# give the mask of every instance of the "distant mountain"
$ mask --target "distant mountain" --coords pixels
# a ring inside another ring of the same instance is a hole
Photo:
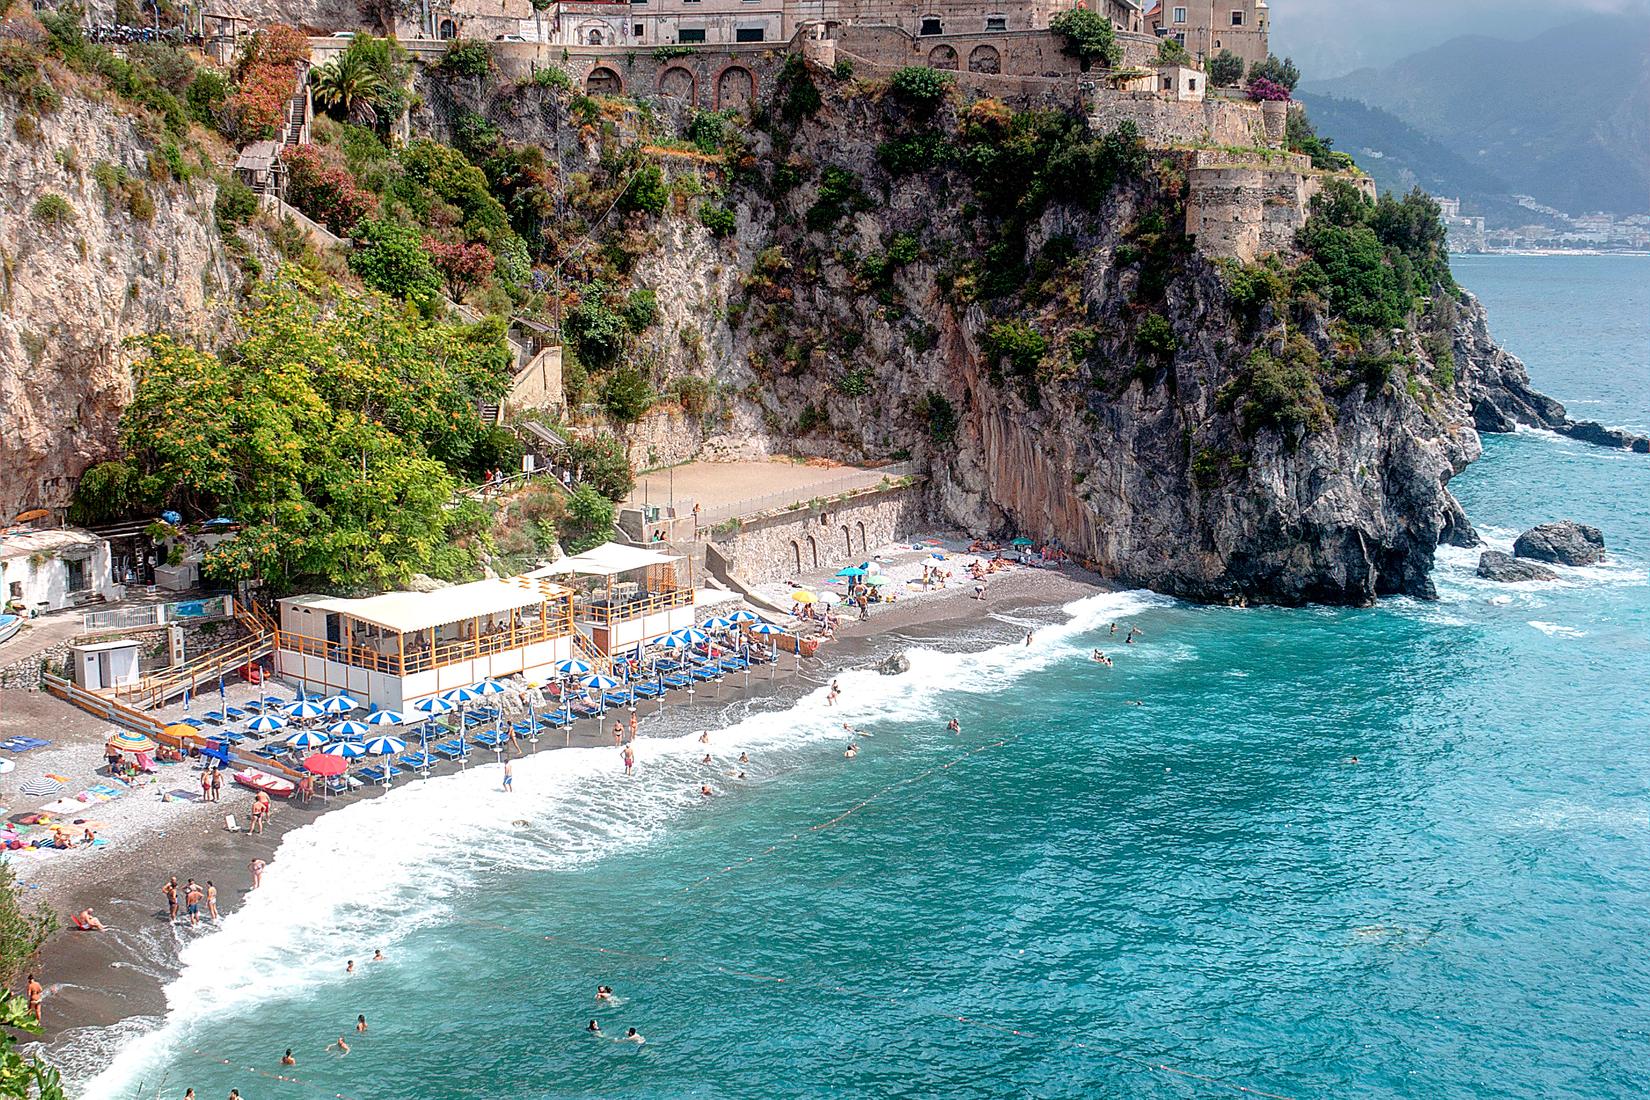
[[[1455,155],[1455,166],[1430,154],[1409,168],[1417,174],[1443,173],[1440,189],[1447,193],[1473,190],[1489,179],[1571,213],[1603,210],[1618,214],[1650,212],[1650,15],[1602,15],[1557,27],[1526,41],[1515,42],[1480,36],[1463,36],[1380,69],[1361,69],[1337,80],[1306,83],[1303,98],[1332,114],[1338,110],[1323,97],[1357,101],[1388,113]],[[1355,156],[1360,145],[1379,150],[1383,141],[1399,146],[1401,137],[1377,114],[1359,115],[1341,110],[1340,129],[1320,118],[1320,128]],[[1477,177],[1455,178],[1462,166],[1477,170]]]

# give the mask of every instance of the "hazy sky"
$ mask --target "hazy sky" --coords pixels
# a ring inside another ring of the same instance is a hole
[[[1295,57],[1307,80],[1333,77],[1362,66],[1384,64],[1462,34],[1475,33],[1511,39],[1529,38],[1549,27],[1586,17],[1589,12],[1635,10],[1650,12],[1649,0],[1432,0],[1271,0],[1274,52]]]

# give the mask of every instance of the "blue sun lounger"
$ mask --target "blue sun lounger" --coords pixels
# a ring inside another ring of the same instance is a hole
[[[224,723],[225,719],[224,713],[217,711],[210,711],[203,715],[205,722],[215,725],[220,725]]]
[[[720,666],[724,672],[735,672],[742,671],[748,668],[748,662],[742,658],[738,657],[729,657],[721,659]]]
[[[697,666],[692,669],[690,674],[695,681],[706,682],[719,679],[723,672],[718,668],[710,668],[703,666]]]
[[[399,762],[416,770],[426,770],[433,767],[438,762],[436,758],[421,752],[412,752],[399,757]]]
[[[546,729],[554,729],[566,726],[569,721],[569,714],[564,708],[544,713],[538,716],[539,727]]]
[[[668,673],[673,672],[681,667],[678,661],[667,658],[662,658],[655,661],[655,667],[657,671]]]
[[[503,737],[494,731],[487,731],[474,735],[471,739],[472,744],[495,751],[501,748],[507,743],[507,739]]]
[[[634,698],[630,691],[627,689],[622,691],[608,691],[604,697],[609,708],[633,706]]]
[[[631,689],[637,697],[648,699],[655,699],[664,693],[663,689],[657,684],[651,681],[644,681],[632,685]]]
[[[660,677],[660,682],[664,684],[667,688],[676,689],[687,687],[689,683],[688,678],[680,674],[672,673]]]
[[[453,739],[434,746],[434,751],[442,757],[448,760],[457,760],[465,758],[469,755],[468,748],[463,742],[457,739]]]
[[[247,717],[247,712],[239,707],[231,706],[225,708],[223,713],[226,718],[232,721],[238,721]]]
[[[388,768],[388,777],[392,779],[397,776],[404,774],[402,769],[389,765],[384,766],[374,766],[361,769],[357,774],[361,778],[374,783],[382,783],[385,779],[385,768]]]

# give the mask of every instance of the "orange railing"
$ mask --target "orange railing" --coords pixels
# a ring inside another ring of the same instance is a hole
[[[140,707],[155,707],[164,705],[170,698],[211,678],[226,676],[269,655],[272,651],[273,635],[256,635],[207,653],[179,668],[169,669],[141,679],[135,684],[119,686],[113,692],[115,698],[128,700]]]
[[[575,600],[574,614],[579,621],[608,627],[616,622],[627,622],[670,609],[691,605],[693,601],[693,590],[683,588],[669,588],[617,605],[597,604],[584,599]]]
[[[564,608],[542,623],[504,629],[477,638],[441,643],[432,650],[427,647],[400,653],[384,654],[372,649],[277,631],[277,649],[390,675],[402,676],[447,666],[574,634],[571,612]]]

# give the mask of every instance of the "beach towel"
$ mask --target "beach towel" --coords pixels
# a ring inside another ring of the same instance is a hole
[[[199,795],[197,791],[182,789],[176,789],[165,793],[162,799],[169,799],[173,801],[187,801],[191,802],[199,800]]]
[[[47,746],[52,743],[48,740],[18,735],[0,742],[0,749],[15,753],[20,753]]]

